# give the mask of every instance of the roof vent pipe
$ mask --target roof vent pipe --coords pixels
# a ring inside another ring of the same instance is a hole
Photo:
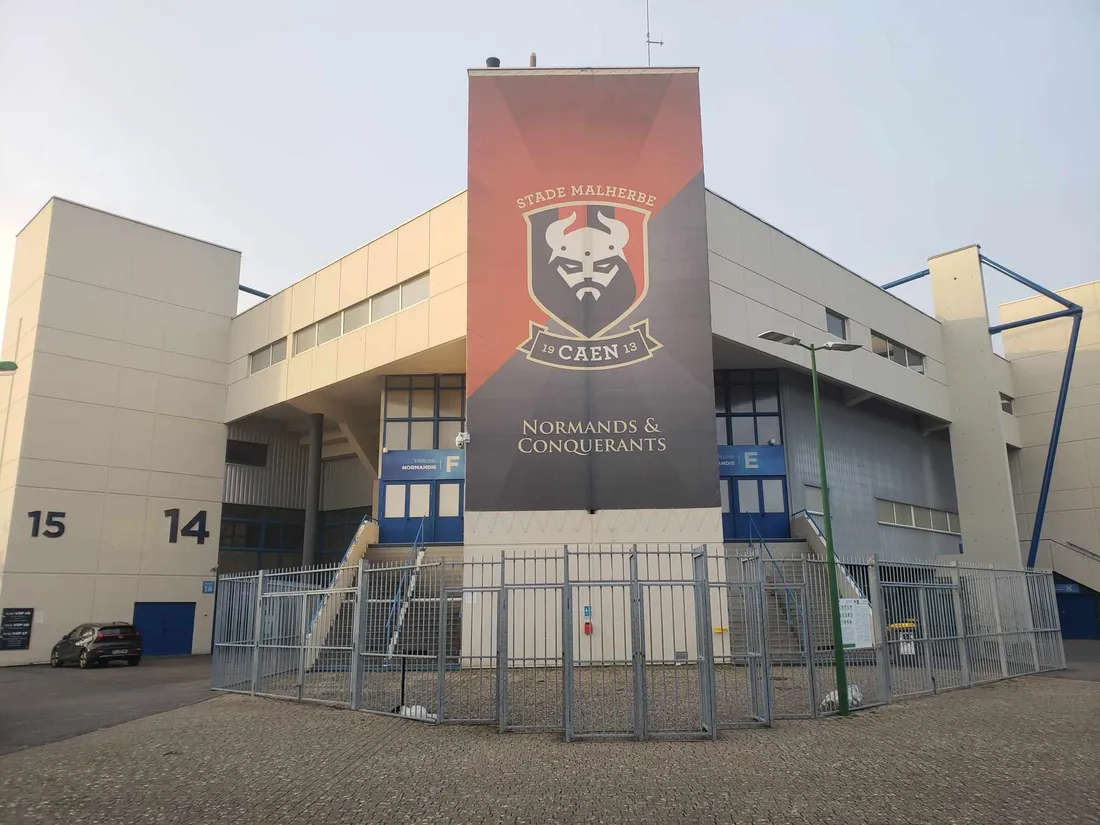
[[[496,57],[490,57],[486,59],[485,64],[487,68],[500,68],[500,59]]]
[[[537,64],[536,56],[536,52],[531,52],[529,59],[529,68],[535,68]]]

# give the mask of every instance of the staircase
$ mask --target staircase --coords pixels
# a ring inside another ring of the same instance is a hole
[[[1100,554],[1070,542],[1065,542],[1049,539],[1041,539],[1036,559],[1036,567],[1050,569],[1095,591],[1100,592]],[[1022,557],[1026,559],[1027,543],[1022,541]]]

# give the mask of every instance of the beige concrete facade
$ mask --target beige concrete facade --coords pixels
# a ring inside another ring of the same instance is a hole
[[[209,651],[213,598],[202,591],[216,564],[224,468],[226,376],[230,320],[235,310],[240,256],[237,252],[53,198],[19,235],[2,354],[20,365],[0,391],[5,402],[0,482],[0,605],[36,609],[30,650],[4,652],[3,664],[46,660],[53,644],[76,625],[95,620],[131,620],[136,602],[195,602],[193,652]],[[179,509],[182,525],[203,511],[210,539],[171,537],[166,510]],[[45,527],[52,512],[65,528]],[[30,513],[41,513],[38,536]]]
[[[1100,281],[1056,291],[1083,308],[1082,321],[1042,534],[1043,541],[1037,565],[1049,567],[1096,590],[1100,590],[1100,565],[1091,556],[1073,550],[1073,546],[1100,555]],[[1053,320],[1003,333],[1004,352],[1011,363],[1016,386],[1013,407],[1021,432],[1020,448],[1011,460],[1015,508],[1020,535],[1025,546],[1032,533],[1072,323],[1069,318]],[[1051,312],[1061,308],[1045,297],[1039,296],[1000,305],[1000,322],[1011,322]]]
[[[956,489],[966,551],[973,560],[994,564],[1016,564],[1018,537],[1014,515],[1000,397],[1004,374],[993,352],[983,276],[978,246],[972,246],[934,257],[929,262],[937,318],[940,323],[947,370],[951,425],[951,442]]]
[[[42,660],[58,636],[84,620],[130,618],[135,601],[196,602],[193,651],[209,650],[211,598],[200,591],[217,563],[227,423],[258,421],[302,439],[306,413],[325,414],[324,459],[354,456],[367,470],[356,486],[377,498],[385,375],[465,373],[466,309],[466,195],[461,193],[234,317],[240,254],[54,198],[19,236],[2,356],[19,362],[19,372],[0,381],[6,421],[0,462],[0,605],[37,609],[31,652],[0,655],[3,664]],[[773,328],[819,343],[828,339],[827,311],[844,318],[844,335],[864,348],[849,354],[823,353],[818,362],[825,381],[840,386],[849,407],[874,399],[916,414],[927,433],[950,428],[955,459],[964,544],[970,557],[1015,565],[1017,536],[1029,530],[1066,341],[1037,327],[1005,334],[1007,361],[992,352],[980,279],[966,251],[932,261],[938,319],[930,317],[713,193],[706,193],[715,368],[778,367],[809,371],[807,352],[758,340],[757,334]],[[722,542],[719,511],[638,510],[610,512],[470,513],[463,524],[467,557],[569,543]],[[1069,296],[1087,307],[1064,441],[1083,443],[1060,456],[1046,533],[1057,539],[1096,549],[1100,435],[1090,429],[1100,418],[1100,382],[1088,351],[1100,359],[1095,284]],[[205,510],[210,540],[169,539],[165,510],[179,509],[183,519]],[[64,536],[31,538],[28,511],[65,512]],[[883,337],[923,357],[917,369],[874,350]],[[1001,321],[1038,312],[1023,302],[1003,308]],[[1014,460],[1015,519],[1006,447],[1021,447]],[[361,499],[325,489],[326,502],[357,502]],[[1015,415],[1000,411],[999,393],[1016,399]],[[956,263],[967,273],[965,296],[954,285]],[[296,336],[313,328],[314,344],[296,347]],[[965,322],[966,336],[957,336],[955,322]]]

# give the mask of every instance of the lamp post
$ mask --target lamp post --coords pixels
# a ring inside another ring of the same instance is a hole
[[[822,345],[808,344],[796,336],[774,331],[767,331],[757,336],[761,339],[783,344],[802,347],[810,352],[812,387],[822,501],[823,529],[827,560],[830,606],[834,644],[834,656],[839,714],[844,717],[850,713],[847,680],[841,624],[838,585],[836,571],[836,559],[834,549],[820,405],[816,351],[823,350],[837,352],[848,352],[860,349],[862,345],[840,341],[830,341]]]

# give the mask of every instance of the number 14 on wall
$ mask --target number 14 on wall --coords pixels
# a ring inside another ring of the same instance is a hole
[[[207,511],[201,510],[180,529],[180,508],[164,510],[164,516],[170,519],[169,538],[169,543],[177,543],[180,536],[195,538],[198,545],[203,545],[210,534],[206,527]]]

